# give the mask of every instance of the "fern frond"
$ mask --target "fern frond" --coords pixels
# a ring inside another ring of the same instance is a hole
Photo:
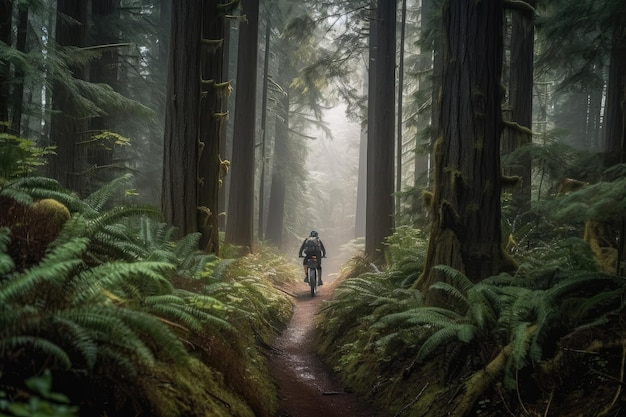
[[[21,335],[9,337],[0,341],[0,351],[10,351],[19,348],[25,348],[33,350],[31,351],[48,355],[62,367],[66,369],[70,369],[72,365],[71,359],[63,349],[53,342],[46,339],[35,336]]]
[[[14,190],[12,197],[16,199],[16,201],[30,205],[35,200],[48,198],[53,199],[61,203],[69,209],[71,213],[88,211],[89,207],[84,203],[80,199],[77,195],[64,188],[59,182],[53,179],[45,177],[33,177],[24,177],[13,181],[0,191],[0,193],[7,195]],[[30,197],[24,201],[25,199],[19,197],[20,193],[26,194]]]
[[[457,322],[466,322],[465,318],[457,313],[447,309],[436,307],[420,307],[386,315],[381,318],[371,327],[378,328],[405,323],[409,325],[431,325],[435,327],[446,327]]]
[[[9,256],[7,252],[10,241],[10,232],[8,228],[0,228],[0,278],[3,278],[12,271],[13,271],[15,266],[11,256]]]
[[[482,282],[475,285],[468,292],[467,298],[469,308],[467,315],[476,325],[478,328],[486,330],[494,328],[496,325],[503,309],[508,305],[506,293],[502,288],[483,284]]]
[[[101,212],[104,208],[116,195],[122,194],[125,188],[127,188],[132,178],[132,174],[127,174],[113,180],[99,188],[83,200],[85,204],[92,208],[96,213]]]
[[[431,285],[429,289],[437,289],[442,291],[456,300],[465,308],[469,307],[469,303],[468,299],[465,294],[458,289],[454,286],[443,281],[439,281]]]
[[[194,233],[191,233],[185,236],[181,239],[177,241],[174,249],[174,253],[181,259],[185,259],[198,251],[199,243],[201,236],[202,235],[198,232]]]
[[[593,313],[595,313],[592,317],[598,317],[598,312],[602,317],[605,311],[611,312],[611,307],[616,309],[621,307],[625,294],[626,288],[622,287],[615,290],[609,291],[604,291],[593,296],[585,300],[581,303],[577,305],[576,314],[572,319],[576,322],[586,319]]]
[[[102,289],[107,289],[115,292],[124,289],[123,297],[131,299],[137,299],[143,296],[168,293],[172,292],[172,286],[166,276],[174,269],[172,264],[160,262],[136,262],[132,263],[122,262],[108,262],[81,272],[71,283],[74,293],[72,300],[74,305],[78,305],[102,296]]]
[[[89,331],[74,321],[65,316],[66,310],[53,315],[51,322],[53,327],[58,330],[58,335],[65,340],[67,345],[74,351],[79,353],[82,357],[88,369],[93,369],[96,363],[98,354],[98,346],[89,333]]]
[[[470,279],[465,276],[462,272],[451,267],[446,265],[435,265],[434,269],[441,271],[451,282],[451,284],[463,293],[467,293],[467,292],[474,284]]]
[[[514,369],[519,370],[531,362],[530,354],[531,352],[530,348],[532,340],[532,334],[529,333],[528,330],[532,323],[528,322],[519,323],[513,331],[511,336],[512,338],[511,342],[513,347],[510,358],[514,367]]]
[[[129,326],[126,321],[132,316],[153,323],[157,320],[146,314],[122,308],[108,307],[98,307],[84,306],[86,307],[68,310],[65,316],[87,330],[90,336],[99,347],[98,357],[100,361],[103,351],[102,347],[107,346],[115,356],[127,356],[138,363],[152,365],[155,361],[154,351],[146,344],[144,332],[139,333],[135,326]],[[157,321],[156,326],[165,327]],[[142,328],[148,325],[143,323]],[[144,335],[142,339],[139,334]]]
[[[76,239],[56,247],[44,257],[42,261],[37,265],[8,281],[0,283],[0,303],[5,304],[9,304],[35,293],[41,283],[48,282],[59,288],[60,288],[67,277],[79,267],[82,263],[80,256],[84,251],[87,245],[87,239]]]
[[[450,342],[458,339],[457,335],[458,331],[455,327],[444,327],[435,332],[423,342],[416,356],[416,361],[421,362],[433,355],[436,351],[438,349]]]
[[[16,201],[18,203],[26,205],[32,205],[34,201],[32,197],[25,191],[7,187],[0,187],[0,195],[4,196]]]
[[[147,297],[142,300],[142,305],[144,310],[152,314],[172,320],[186,327],[196,331],[201,331],[204,326],[210,325],[216,328],[233,330],[233,327],[229,322],[213,314],[214,311],[223,311],[227,309],[221,302],[211,297],[196,296],[182,291],[176,291],[180,294],[186,295],[186,297],[178,295],[171,294]]]
[[[105,212],[90,220],[89,225],[89,229],[94,233],[99,230],[101,230],[104,226],[111,225],[124,220],[130,217],[137,216],[144,216],[156,219],[161,219],[161,214],[159,209],[153,206],[142,204],[133,204],[129,205],[117,206],[110,210]]]
[[[125,323],[143,337],[150,341],[154,351],[158,352],[159,358],[177,363],[183,363],[188,360],[188,356],[180,340],[163,324],[155,317],[149,314],[140,314],[139,312],[123,309],[118,309],[118,315]]]

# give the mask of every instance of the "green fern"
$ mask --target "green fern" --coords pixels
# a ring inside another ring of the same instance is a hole
[[[0,194],[10,197],[21,203],[29,205],[35,200],[47,198],[55,199],[67,207],[71,213],[89,211],[90,207],[81,200],[76,194],[72,193],[66,189],[57,181],[53,179],[45,177],[25,177],[12,181],[0,190]]]
[[[20,274],[7,281],[0,283],[0,305],[9,305],[20,302],[32,302],[45,296],[50,296],[50,294],[37,294],[37,292],[43,284],[50,284],[51,287],[60,290],[67,279],[82,263],[80,256],[85,250],[87,243],[87,239],[76,239],[76,240],[66,243],[57,247],[47,255],[42,261],[39,266],[26,271],[22,274]]]
[[[7,228],[0,228],[0,278],[3,278],[12,271],[15,265],[11,257],[7,254],[8,247],[10,240],[10,230]]]
[[[202,296],[177,289],[174,294],[161,295],[145,297],[142,301],[142,310],[159,317],[165,318],[195,331],[202,331],[208,324],[213,329],[222,329],[233,330],[232,325],[224,318],[219,315],[225,316],[228,311],[232,311],[232,309],[213,297]]]
[[[56,365],[63,369],[70,369],[72,365],[72,362],[65,349],[52,342],[38,336],[20,335],[15,336],[3,337],[0,341],[0,349],[7,352],[18,352],[27,349],[31,352],[37,352],[46,356]]]
[[[130,183],[133,177],[131,174],[127,174],[113,180],[99,188],[84,199],[84,203],[92,209],[94,213],[100,213],[109,205],[114,201],[124,195],[124,191],[130,187]]]

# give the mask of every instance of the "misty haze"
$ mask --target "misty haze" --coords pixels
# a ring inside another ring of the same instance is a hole
[[[268,417],[615,416],[625,415],[626,293],[626,3],[622,0],[362,0],[336,1],[240,0],[0,1],[0,416]]]

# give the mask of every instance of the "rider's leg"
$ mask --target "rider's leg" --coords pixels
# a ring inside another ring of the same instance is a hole
[[[318,267],[318,285],[323,285],[322,276],[322,269],[321,265],[319,266]]]
[[[304,263],[304,282],[308,283],[308,271],[307,262],[307,258],[305,258]]]

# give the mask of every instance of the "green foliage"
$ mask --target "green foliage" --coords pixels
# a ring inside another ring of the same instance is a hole
[[[387,264],[398,264],[410,258],[414,260],[415,256],[419,256],[425,253],[428,245],[428,241],[427,237],[422,230],[413,228],[409,226],[398,226],[392,235],[386,238],[385,244],[388,248],[387,253]]]
[[[51,146],[47,147],[38,147],[33,141],[13,135],[9,133],[0,133],[0,180],[7,180],[19,177],[30,175],[46,163],[46,157],[54,152],[55,147]],[[4,121],[0,126],[7,124]]]
[[[611,181],[604,181],[588,185],[578,190],[546,203],[546,210],[554,212],[555,218],[561,221],[571,223],[575,222],[582,224],[587,220],[591,220],[605,222],[609,222],[621,219],[626,211],[626,177],[622,177]]]
[[[52,391],[52,376],[50,371],[46,370],[43,375],[30,377],[25,381],[25,385],[28,390],[27,398],[15,399],[11,399],[5,391],[0,391],[0,412],[2,416],[11,417],[72,417],[78,415],[78,407],[71,405],[69,400],[66,395]]]
[[[554,355],[560,342],[585,329],[599,328],[622,308],[626,287],[622,279],[597,272],[587,245],[579,239],[554,242],[533,252],[538,259],[532,263],[530,255],[515,275],[504,274],[473,283],[458,271],[446,266],[435,267],[447,277],[445,281],[434,284],[430,290],[443,292],[446,305],[437,307],[424,305],[421,294],[414,292],[410,295],[402,286],[403,278],[410,270],[401,272],[395,264],[391,271],[375,273],[369,272],[345,279],[337,288],[333,297],[322,310],[320,346],[348,382],[364,393],[383,379],[408,379],[419,366],[423,373],[435,366],[446,379],[462,373],[477,373],[507,347],[501,379],[504,387],[515,390],[518,374],[525,369],[534,369]],[[390,398],[400,394],[394,391],[402,388],[389,386],[386,391]]]
[[[375,324],[383,317],[412,310],[423,305],[423,297],[420,292],[410,288],[412,283],[420,273],[423,266],[423,257],[418,248],[423,247],[423,243],[419,238],[419,231],[402,230],[389,240],[391,247],[390,251],[399,262],[387,271],[378,271],[362,257],[353,257],[342,269],[340,278],[332,299],[326,302],[320,313],[319,328],[319,349],[321,353],[327,355],[341,374],[346,376],[348,384],[358,390],[367,391],[380,375],[384,375],[390,368],[397,369],[404,357],[414,355],[418,346],[418,342],[424,338],[425,332],[417,327],[379,326]]]
[[[182,376],[195,355],[204,359],[206,365],[228,376],[224,383],[234,387],[259,410],[276,408],[264,363],[256,349],[257,342],[267,343],[291,312],[291,302],[271,285],[293,278],[295,271],[286,261],[265,250],[262,256],[222,261],[198,251],[198,233],[175,240],[175,229],[158,221],[158,211],[151,207],[124,203],[124,192],[130,178],[123,176],[82,200],[47,178],[26,178],[13,181],[0,191],[4,197],[17,196],[26,203],[53,196],[66,204],[72,213],[59,236],[47,246],[45,256],[38,262],[29,264],[22,270],[16,270],[10,251],[11,229],[0,228],[0,374],[4,380],[16,377],[26,370],[35,373],[45,364],[55,372],[77,380],[76,386],[101,383],[106,386],[99,395],[105,396],[109,390],[149,390],[129,395],[126,401],[132,401],[132,395],[151,396],[162,386],[153,386],[142,380],[145,374],[156,373],[165,368],[179,369]]]
[[[10,232],[8,228],[0,228],[0,278],[4,278],[6,275],[12,271],[14,267],[14,263],[11,257],[7,254],[8,245],[10,241]]]
[[[133,299],[140,299],[148,294],[162,292],[171,287],[165,278],[166,271],[172,269],[171,265],[156,262],[110,263],[88,267],[81,257],[87,246],[87,238],[76,238],[53,248],[39,264],[0,283],[0,302],[2,306],[0,340],[1,351],[12,352],[13,359],[20,361],[32,356],[46,355],[52,363],[68,368],[85,366],[91,371],[97,366],[116,376],[129,372],[134,373],[140,367],[152,364],[157,359],[178,361],[184,358],[184,350],[180,342],[161,321],[133,306]]]

